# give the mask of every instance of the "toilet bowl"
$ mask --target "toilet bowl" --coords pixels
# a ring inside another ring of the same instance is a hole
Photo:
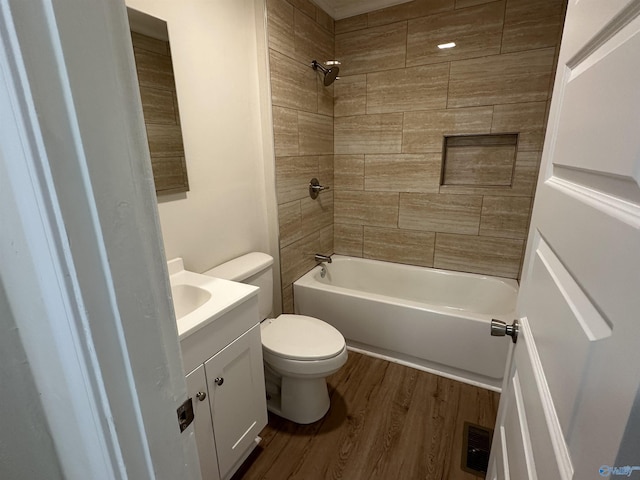
[[[273,288],[272,271],[273,257],[257,251],[234,259],[204,273],[211,276],[260,286],[260,291],[258,295],[260,313],[262,318],[261,329],[267,400],[267,408],[273,413],[296,423],[305,424],[312,423],[322,418],[331,407],[326,382],[326,377],[338,371],[345,363],[348,355],[344,338],[340,332],[328,323],[313,317],[291,314],[283,314],[275,318],[266,318],[270,315]]]
[[[271,404],[271,411],[297,423],[305,424],[312,423],[322,418],[330,408],[330,402],[326,382],[326,377],[338,371],[347,360],[347,352],[344,338],[335,328],[320,320],[308,316],[284,314],[274,319],[268,319],[261,323],[261,328],[264,362],[268,372],[267,383],[272,383],[269,387],[267,405]]]

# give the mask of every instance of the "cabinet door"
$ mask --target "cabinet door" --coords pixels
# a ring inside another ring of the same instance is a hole
[[[204,365],[199,365],[201,366],[194,370],[186,376],[187,390],[187,394],[192,399],[194,410],[194,428],[202,476],[203,480],[220,480],[217,457],[213,432],[211,412],[207,392],[208,392]],[[199,393],[203,393],[207,396],[203,397]],[[201,401],[198,396],[203,399]]]
[[[266,423],[267,419],[260,327],[256,325],[205,363],[205,369],[210,390],[210,402],[213,419],[214,432],[217,449],[220,475],[225,479],[236,464],[241,461]]]

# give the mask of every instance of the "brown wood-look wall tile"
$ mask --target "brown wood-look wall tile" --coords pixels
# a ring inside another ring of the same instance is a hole
[[[509,54],[505,54],[467,60],[455,61],[451,63],[448,102],[448,108],[484,105],[546,101],[548,94],[549,86],[553,68],[555,48],[542,49]]]
[[[290,284],[282,289],[282,301],[283,313],[289,313],[293,315],[294,311],[293,285]]]
[[[304,65],[278,52],[271,50],[270,55],[271,85],[272,95],[272,104],[274,105],[316,113],[318,104],[316,72],[310,66]]]
[[[524,240],[437,233],[434,257],[434,267],[458,271],[471,272],[510,278],[517,278],[524,242]]]
[[[401,153],[403,134],[402,129],[403,113],[391,113],[389,114],[378,114],[335,118],[335,154],[384,153]]]
[[[308,196],[301,200],[302,226],[303,236],[307,235],[320,230],[332,224],[334,215],[334,200],[332,191],[326,191],[321,193],[315,200]]]
[[[546,102],[523,103],[502,105],[494,105],[494,110],[491,133],[519,133],[518,146],[518,151],[536,151],[542,149],[546,125],[545,122]]]
[[[439,189],[441,169],[441,155],[437,153],[430,153],[426,154],[399,154],[365,155],[365,191],[421,192],[428,193],[437,193]]]
[[[391,227],[397,227],[398,223],[398,193],[354,191],[336,191],[334,197],[335,206],[334,219],[335,223]]]
[[[303,238],[302,225],[302,217],[300,200],[296,200],[292,202],[281,204],[278,207],[279,234],[280,240],[280,246],[283,247]]]
[[[334,245],[334,228],[333,223],[325,227],[320,230],[320,249],[319,253],[326,255],[331,255],[335,252]]]
[[[363,257],[363,225],[357,225],[334,223],[334,249],[336,254],[348,255],[358,257]]]
[[[442,109],[446,107],[447,97],[449,66],[448,63],[370,73],[366,75],[366,113],[379,113],[402,112],[416,110],[425,110]]]
[[[366,100],[367,76],[364,74],[358,75],[341,77],[335,84],[334,97],[334,113],[335,117],[344,116],[362,115],[366,113]]]
[[[332,190],[334,187],[334,155],[322,155],[318,157],[319,163],[318,174],[318,178],[321,185],[330,187]]]
[[[493,107],[476,107],[474,108],[442,110],[423,112],[408,112],[404,114],[402,153],[442,152],[444,135],[456,135],[490,133]]]
[[[297,9],[303,12],[311,18],[314,19],[316,18],[316,12],[318,7],[315,4],[308,0],[290,0],[290,3]]]
[[[484,196],[483,200],[481,221],[479,234],[483,236],[499,237],[506,238],[526,239],[528,229],[529,215],[533,200],[529,197]]]
[[[422,65],[499,54],[501,45],[504,13],[504,1],[487,4],[420,18],[408,21],[407,58],[407,66]],[[456,41],[456,47],[448,49],[439,49],[437,45],[451,42]]]
[[[281,248],[281,276],[282,286],[285,287],[291,284],[301,276],[315,266],[314,254],[321,252],[320,245],[320,236],[318,232],[315,232],[285,247]]]
[[[533,195],[537,180],[541,161],[542,152],[517,151],[516,161],[513,180],[512,191],[524,195]]]
[[[318,104],[318,113],[324,115],[332,117],[334,116],[334,85],[324,86],[322,77],[319,75],[317,78]]]
[[[150,155],[153,156],[178,157],[184,156],[184,149],[182,139],[181,127],[178,125],[147,124],[146,126]]]
[[[502,47],[502,53],[536,49],[556,46],[563,23],[565,0],[507,0]]]
[[[140,91],[144,115],[145,119],[145,123],[177,125],[179,124],[176,104],[173,91],[141,86]]]
[[[362,29],[367,28],[368,24],[367,18],[367,14],[362,14],[339,20],[335,21],[335,35],[340,34]]]
[[[454,233],[470,235],[477,235],[479,230],[482,196],[462,195],[432,194],[401,193],[398,226],[404,229]]]
[[[322,27],[328,31],[333,34],[335,31],[335,22],[333,18],[323,10],[318,7],[316,11],[316,22]]]
[[[443,173],[443,185],[473,185],[496,186],[511,186],[516,150],[516,145],[500,145],[490,146],[451,147],[447,149]]]
[[[336,57],[342,62],[341,71],[342,75],[348,75],[400,68],[405,67],[407,26],[405,22],[377,27],[336,35],[335,46]]]
[[[276,191],[278,204],[287,203],[296,200],[300,200],[308,197],[308,187],[310,179],[318,175],[318,156],[299,156],[297,157],[276,157]]]
[[[175,90],[175,87],[171,57],[146,50],[134,47],[134,54],[139,85],[142,87],[149,87],[160,88],[168,90]]]
[[[363,257],[399,263],[432,267],[435,241],[435,233],[405,230],[393,228],[385,228],[364,226]]]
[[[282,107],[274,106],[272,108],[273,113],[274,147],[276,156],[289,156],[298,155],[299,151],[298,144],[298,116],[297,111]]]
[[[299,138],[299,153],[302,155],[313,155],[332,154],[334,146],[334,134],[333,121],[332,117],[299,111],[298,114]]]
[[[454,9],[454,0],[415,0],[409,2],[381,9],[368,13],[368,27],[382,25],[438,13]]]
[[[364,171],[365,159],[364,155],[336,155],[334,158],[334,182],[336,190],[364,190]]]
[[[268,31],[269,47],[281,53],[288,53],[294,51],[294,9],[292,5],[285,0],[266,0],[267,9]]]
[[[309,64],[315,59],[323,63],[328,60],[332,60],[334,56],[334,35],[323,28],[305,14],[296,9],[294,10],[294,35],[295,53],[296,57],[300,62]]]

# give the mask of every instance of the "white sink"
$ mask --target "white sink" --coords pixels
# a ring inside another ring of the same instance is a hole
[[[172,297],[177,320],[191,313],[210,299],[212,295],[209,291],[200,287],[188,284],[171,284]]]
[[[253,286],[212,277],[185,270],[182,258],[177,258],[168,262],[171,289],[179,337],[181,342],[187,337],[207,326],[225,314],[257,294],[258,288]]]

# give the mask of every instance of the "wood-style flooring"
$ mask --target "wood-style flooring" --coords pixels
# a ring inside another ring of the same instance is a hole
[[[461,471],[461,453],[463,438],[463,426],[466,421],[493,428],[496,416],[499,398],[497,393],[350,351],[348,362],[340,371],[328,378],[331,407],[327,415],[315,424],[302,426],[269,414],[269,423],[261,433],[263,440],[232,480],[283,479],[316,480],[334,479],[355,480],[446,480],[478,480],[477,476]]]

